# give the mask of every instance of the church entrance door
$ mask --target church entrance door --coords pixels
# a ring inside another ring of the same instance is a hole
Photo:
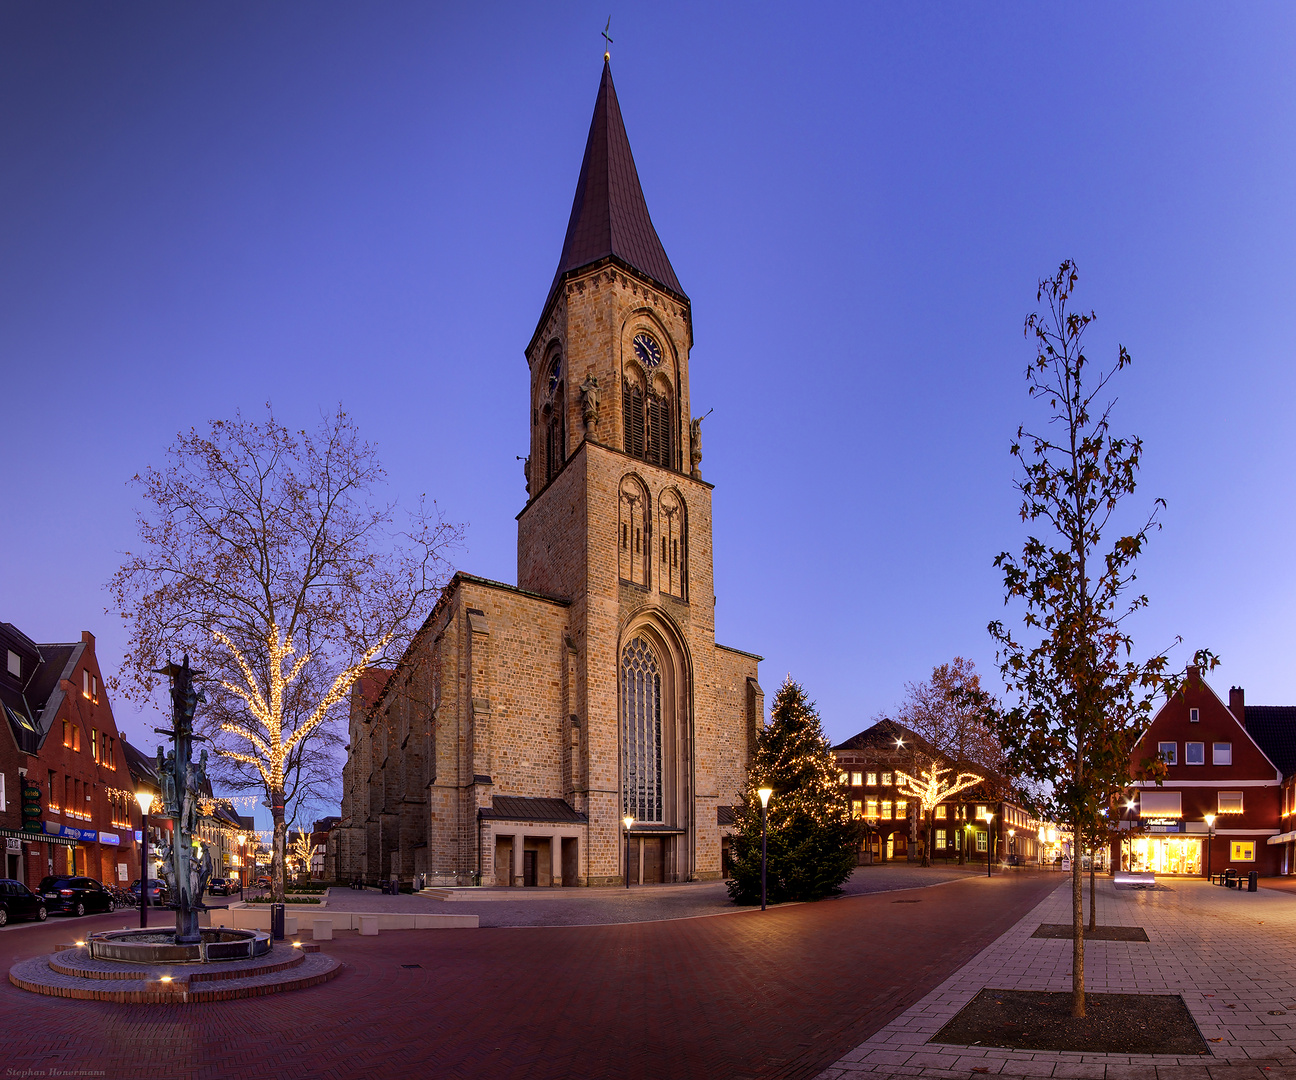
[[[523,852],[523,885],[533,887],[537,886],[537,851],[533,850],[528,850]]]
[[[642,839],[643,846],[643,883],[664,883],[664,839],[660,837],[646,837]]]

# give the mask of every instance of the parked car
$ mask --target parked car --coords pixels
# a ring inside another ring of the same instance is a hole
[[[46,921],[48,909],[42,898],[33,893],[21,882],[11,879],[0,879],[0,927],[6,924],[12,919],[35,919],[39,921]]]
[[[256,886],[259,888],[271,888],[271,878],[265,874],[256,879]]]
[[[241,893],[241,884],[237,878],[213,878],[209,880],[207,888],[209,895],[220,895],[227,896],[237,893]]]
[[[111,896],[97,880],[82,876],[51,876],[42,879],[38,890],[50,913],[60,913],[82,916],[88,913],[108,912],[113,909]]]
[[[148,903],[154,906],[165,904],[169,899],[165,882],[158,879],[149,879]],[[136,879],[129,888],[134,897],[136,905],[138,905],[140,893],[140,879]]]

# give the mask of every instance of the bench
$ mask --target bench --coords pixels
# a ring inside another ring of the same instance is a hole
[[[1116,871],[1113,877],[1114,886],[1138,889],[1156,888],[1155,877],[1152,872]]]

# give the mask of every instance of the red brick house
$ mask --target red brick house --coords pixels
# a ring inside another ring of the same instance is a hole
[[[1168,764],[1168,776],[1160,785],[1140,781],[1119,811],[1121,838],[1113,841],[1113,860],[1126,867],[1164,874],[1203,875],[1233,867],[1243,874],[1256,869],[1262,876],[1279,873],[1280,849],[1267,841],[1280,833],[1282,772],[1249,730],[1241,690],[1230,693],[1236,708],[1226,705],[1204,681],[1198,668],[1189,666],[1184,687],[1161,707],[1132,751],[1133,770],[1159,756]]]
[[[79,642],[38,645],[11,624],[0,622],[0,703],[7,722],[0,729],[0,833],[6,844],[5,875],[34,886],[46,874],[83,873],[108,884],[130,883],[139,874],[139,851],[135,838],[141,820],[131,777],[95,655],[93,634],[84,631]]]

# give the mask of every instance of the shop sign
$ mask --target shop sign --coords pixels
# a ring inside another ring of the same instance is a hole
[[[119,835],[105,832],[98,832],[98,843],[112,845],[119,845],[121,841]]]
[[[141,830],[135,830],[134,835],[135,843],[142,844],[143,840],[143,835]]]

